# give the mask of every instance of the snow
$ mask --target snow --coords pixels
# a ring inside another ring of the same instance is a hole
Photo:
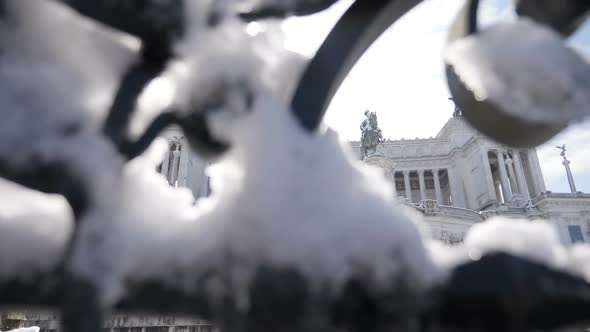
[[[356,263],[372,270],[372,282],[378,285],[393,285],[403,277],[408,277],[420,285],[428,285],[438,274],[425,254],[419,231],[401,206],[396,206],[393,193],[382,175],[347,154],[335,133],[329,130],[317,135],[310,135],[302,130],[284,107],[267,97],[258,99],[254,110],[233,123],[224,117],[211,119],[215,132],[233,143],[234,149],[211,170],[213,195],[210,199],[214,207],[202,216],[214,226],[209,239],[220,238],[204,250],[208,257],[225,254],[228,250],[240,259],[251,260],[261,253],[270,264],[281,266],[294,266],[320,285],[326,281],[338,285],[354,276]]]
[[[177,43],[176,51],[180,56],[181,60],[171,62],[165,72],[145,90],[139,101],[139,112],[132,123],[131,134],[136,137],[143,131],[154,117],[166,106],[181,112],[191,112],[195,110],[202,110],[218,103],[223,99],[240,99],[256,90],[263,89],[271,91],[285,102],[289,102],[297,81],[309,59],[297,53],[286,50],[283,45],[284,38],[280,23],[271,21],[256,23],[259,27],[258,33],[251,35],[248,28],[252,23],[247,24],[237,19],[229,17],[224,19],[223,24],[213,29],[208,28],[205,14],[224,4],[210,4],[206,1],[188,2],[189,15],[187,37]]]
[[[8,11],[14,14],[10,20],[0,22],[0,45],[2,49],[0,72],[0,81],[4,83],[0,95],[2,121],[0,125],[0,156],[15,167],[27,167],[34,150],[39,150],[41,145],[48,145],[50,141],[64,140],[69,133],[80,131],[86,135],[97,130],[102,123],[111,100],[116,80],[131,59],[132,49],[119,42],[120,38],[112,33],[103,31],[86,21],[76,21],[72,13],[52,2],[32,0],[30,1],[7,1]]]
[[[553,31],[526,18],[498,23],[475,34],[451,43],[447,48],[444,55],[446,62],[452,65],[458,76],[474,93],[478,100],[489,100],[500,107],[503,112],[528,122],[559,125],[577,121],[589,114],[587,106],[590,102],[590,65],[581,55],[566,46],[563,39]]]
[[[7,331],[5,332],[39,332],[40,330],[40,328],[38,327],[28,327],[24,328],[20,328]]]
[[[7,1],[8,9],[13,14],[10,20],[0,22],[0,43],[2,47],[0,77],[3,87],[0,91],[0,118],[0,158],[4,167],[13,172],[28,172],[41,165],[59,165],[70,170],[74,177],[93,190],[101,188],[104,195],[118,178],[123,162],[109,142],[101,136],[99,131],[115,87],[115,81],[131,58],[132,48],[117,42],[119,38],[111,32],[107,33],[86,21],[76,21],[73,14],[51,1]],[[46,272],[62,261],[72,230],[72,212],[62,196],[43,194],[4,182],[1,187],[0,222],[0,278],[30,277],[32,273]],[[90,203],[98,199],[90,194]]]
[[[475,225],[470,229],[465,241],[465,246],[471,250],[477,250],[483,254],[489,252],[500,251],[527,258],[534,261],[556,268],[564,268],[567,264],[567,255],[565,249],[560,241],[554,225],[543,221],[532,221],[502,217],[495,217],[487,222]]]
[[[191,236],[186,233],[188,224],[196,221],[198,216],[193,204],[194,198],[188,189],[176,189],[167,184],[164,178],[155,172],[156,165],[160,163],[167,145],[163,140],[157,140],[149,151],[125,165],[119,177],[115,180],[107,174],[106,178],[93,188],[94,204],[83,218],[78,240],[75,244],[75,254],[72,258],[71,269],[81,276],[93,281],[101,288],[104,303],[117,299],[123,292],[126,280],[138,275],[149,278],[155,275],[162,278],[173,267],[177,255],[192,251],[190,242],[182,244],[175,242],[177,236]]]
[[[0,234],[5,234],[10,236],[2,236],[0,243],[0,280],[10,278],[24,278],[29,277],[33,274],[51,269],[60,261],[72,230],[73,218],[69,206],[63,197],[56,195],[47,195],[22,187],[10,182],[0,179],[0,196],[2,200],[0,207]]]
[[[478,260],[486,254],[501,252],[528,259],[552,268],[576,275],[590,282],[590,244],[576,244],[567,248],[560,242],[556,227],[551,221],[539,220],[533,221],[500,216],[496,216],[473,226],[469,229],[463,243],[457,246],[448,246],[436,240],[427,240],[427,248],[432,258],[440,269],[451,269],[458,265],[474,260]]]
[[[411,280],[417,288],[427,287],[444,276],[427,257],[417,226],[403,206],[396,207],[393,193],[380,173],[357,161],[346,153],[342,143],[332,130],[312,136],[300,128],[282,103],[267,95],[259,95],[251,112],[233,115],[233,121],[226,121],[226,111],[222,111],[211,119],[217,134],[232,142],[232,150],[210,169],[213,194],[193,207],[190,192],[172,188],[154,172],[155,165],[161,158],[156,149],[126,165],[120,183],[110,191],[109,199],[84,221],[73,266],[75,271],[99,284],[107,302],[113,301],[123,292],[125,281],[156,278],[179,285],[207,272],[220,269],[227,272],[210,279],[208,289],[217,296],[216,286],[226,280],[232,280],[231,290],[240,304],[245,299],[251,279],[259,266],[290,267],[306,276],[314,288],[328,284],[337,292],[344,282],[354,277],[362,277],[377,290],[395,285],[403,280]],[[111,218],[104,216],[106,210],[112,214]]]
[[[586,281],[590,282],[590,245],[586,244],[577,243],[570,248],[569,253],[569,261],[568,268],[570,272],[584,278]]]
[[[5,87],[0,93],[2,123],[0,127],[0,158],[14,169],[62,161],[85,186],[91,206],[82,214],[69,270],[97,284],[105,306],[119,299],[129,282],[160,280],[191,290],[197,277],[209,276],[204,285],[213,297],[230,294],[241,308],[247,308],[249,284],[260,266],[290,268],[304,275],[315,290],[328,285],[333,292],[339,292],[346,281],[357,277],[377,292],[409,282],[414,289],[424,289],[442,281],[450,268],[462,262],[478,259],[487,252],[504,251],[531,259],[590,278],[590,250],[587,246],[562,247],[550,224],[496,218],[472,227],[462,246],[448,248],[423,236],[421,218],[397,202],[392,189],[380,172],[354,159],[334,131],[323,128],[313,135],[300,128],[286,105],[307,59],[284,50],[278,25],[269,22],[253,37],[247,33],[247,24],[228,18],[218,28],[206,28],[207,1],[193,1],[188,37],[176,46],[183,59],[173,62],[142,98],[134,129],[138,133],[163,106],[180,106],[182,111],[207,109],[213,136],[231,143],[231,149],[210,168],[212,196],[196,201],[188,190],[172,188],[155,170],[167,146],[159,140],[144,154],[126,164],[99,131],[113,86],[134,50],[119,43],[110,60],[69,54],[68,38],[52,39],[34,38],[41,30],[0,29],[0,43],[11,47],[2,56],[0,79]],[[560,109],[567,119],[579,115],[572,109],[588,101],[580,96],[578,82],[589,83],[570,53],[560,53],[555,40],[531,23],[520,22],[515,26],[499,26],[481,34],[484,41],[468,39],[452,46],[446,57],[480,97],[504,101],[506,79],[515,84],[510,89],[528,89],[525,94],[507,94],[507,111],[539,121],[554,120],[553,109]],[[62,197],[26,190],[9,183],[0,183],[0,277],[26,276],[29,272],[50,270],[62,256],[72,228],[72,215]],[[474,45],[499,52],[497,37],[524,27],[535,51],[550,49],[546,58],[525,60],[517,44],[514,52],[476,53],[472,60],[457,61]],[[72,14],[65,11],[59,15],[43,15],[33,28],[56,33],[76,31],[65,18]],[[511,70],[492,76],[491,69],[510,58],[532,75],[513,76]],[[557,107],[549,91],[562,95],[571,90],[569,107]],[[538,71],[540,65],[560,68],[558,73]],[[551,110],[538,108],[536,102],[549,104]],[[529,107],[538,111],[532,115],[520,111]],[[97,28],[86,21],[85,32]],[[39,44],[31,48],[18,40]],[[490,78],[481,83],[477,77]]]

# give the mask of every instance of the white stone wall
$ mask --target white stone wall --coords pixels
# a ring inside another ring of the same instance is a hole
[[[543,217],[556,225],[562,243],[568,245],[573,243],[567,226],[574,225],[580,226],[582,233],[585,242],[590,242],[590,194],[576,193],[549,193],[542,194],[534,201],[539,210],[543,211]]]

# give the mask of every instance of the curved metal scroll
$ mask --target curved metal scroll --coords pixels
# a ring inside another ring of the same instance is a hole
[[[532,123],[516,117],[504,111],[496,101],[489,99],[480,101],[475,96],[474,92],[460,78],[451,64],[446,63],[445,68],[449,89],[457,106],[462,109],[464,118],[475,128],[492,139],[504,144],[517,147],[531,147],[540,145],[553,137],[567,127],[567,123]],[[589,7],[574,0],[565,0],[561,6],[569,8],[561,15],[554,15],[558,18],[555,22],[548,18],[556,18],[550,14],[542,11],[547,8],[542,3],[532,3],[528,1],[517,1],[518,14],[522,16],[529,16],[543,24],[547,24],[552,28],[567,35],[571,33],[573,28],[579,25],[578,19],[584,16]],[[480,0],[469,0],[457,16],[451,28],[447,43],[463,38],[469,35],[477,33],[477,14]]]
[[[357,61],[378,37],[402,16],[418,4],[422,0],[356,0],[341,18],[326,39],[306,69],[299,83],[291,103],[294,114],[304,128],[313,131],[318,127],[333,96],[343,80]]]

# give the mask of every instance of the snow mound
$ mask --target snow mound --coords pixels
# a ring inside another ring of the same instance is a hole
[[[303,131],[287,109],[272,97],[266,95],[258,97],[251,113],[234,116],[233,123],[220,115],[211,118],[217,133],[232,142],[232,150],[210,169],[212,180],[212,196],[198,201],[195,207],[189,192],[171,188],[153,169],[162,156],[155,150],[125,165],[121,180],[109,192],[108,197],[84,220],[73,270],[98,284],[108,303],[120,296],[127,281],[143,279],[161,279],[177,284],[194,282],[195,275],[204,275],[209,271],[224,271],[208,281],[208,290],[218,296],[218,286],[228,280],[232,280],[231,294],[243,299],[254,275],[260,267],[290,268],[305,276],[313,288],[329,285],[336,291],[348,280],[359,277],[378,289],[407,282],[418,289],[430,286],[443,278],[443,272],[434,266],[426,252],[418,229],[405,207],[396,205],[393,192],[380,173],[350,157],[334,131],[312,134]]]
[[[425,287],[439,275],[425,252],[419,231],[402,206],[397,205],[391,188],[379,171],[357,161],[347,153],[337,135],[330,130],[320,134],[309,134],[299,127],[290,112],[271,97],[257,98],[253,111],[232,123],[225,117],[212,119],[214,131],[232,143],[232,149],[225,158],[211,169],[212,183],[211,209],[201,217],[211,226],[202,225],[201,232],[207,232],[208,245],[200,249],[210,258],[216,257],[220,263],[229,250],[239,260],[270,264],[276,266],[292,266],[320,285],[327,282],[338,286],[360,272],[369,269],[371,281],[378,285],[388,286],[407,278]]]
[[[570,247],[564,246],[559,240],[556,226],[548,221],[535,220],[534,221],[497,216],[470,228],[462,244],[457,246],[448,246],[438,241],[432,240],[428,241],[427,247],[432,258],[440,268],[451,269],[460,264],[479,259],[486,254],[501,252],[524,258],[552,268],[576,275],[590,282],[590,244],[576,244]]]
[[[588,115],[587,106],[590,102],[590,64],[572,49],[566,47],[563,39],[553,31],[525,18],[513,21],[498,23],[475,34],[451,43],[445,51],[444,58],[454,69],[458,76],[475,95],[478,100],[488,100],[499,106],[502,110],[510,115],[529,122],[547,124],[564,124],[578,120]]]
[[[46,195],[14,184],[0,179],[0,196],[2,200],[0,207],[0,265],[0,279],[17,277],[24,278],[29,277],[34,273],[46,271],[54,267],[62,258],[73,227],[73,218],[69,206],[63,197],[56,195]]]
[[[40,330],[40,328],[38,327],[28,327],[24,328],[20,328],[7,331],[5,332],[39,332]]]

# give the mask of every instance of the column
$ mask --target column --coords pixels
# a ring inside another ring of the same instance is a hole
[[[206,197],[208,196],[209,182],[209,177],[207,174],[207,164],[208,166],[207,162],[203,167],[204,167],[203,170],[201,182],[199,193],[199,197]]]
[[[434,181],[436,199],[439,205],[440,205],[443,203],[443,199],[441,191],[439,175],[439,169],[432,169]]]
[[[393,186],[394,192],[397,196],[397,190],[395,178],[396,171],[395,170],[392,166],[387,172],[388,174],[389,175],[385,177],[393,182]]]
[[[570,188],[571,193],[576,193],[577,191],[571,170],[570,166],[570,161],[566,159],[565,155],[563,160],[562,165],[564,165],[566,172],[567,177]]]
[[[179,143],[181,144],[181,149],[180,153],[177,180],[179,187],[187,187],[187,179],[189,163],[190,155],[190,150],[186,144]]]
[[[448,168],[447,173],[449,180],[449,185],[452,199],[453,203],[452,205],[458,207],[467,208],[469,207],[467,203],[466,199],[463,193],[463,186],[460,179],[456,175],[454,168]]]
[[[495,181],[494,183],[494,187],[496,194],[497,199],[498,197],[498,201],[501,201],[501,196],[502,198],[503,194],[500,190],[500,187],[501,181]],[[505,202],[505,199],[504,200]]]
[[[530,195],[528,189],[524,172],[521,160],[520,159],[520,155],[518,151],[514,151],[513,153],[515,172],[516,170],[516,177],[518,184],[518,186],[525,201],[531,200],[530,199]]]
[[[170,159],[167,177],[170,184],[175,187],[177,186],[178,166],[179,165],[180,153],[177,149],[177,146],[174,146],[172,151],[170,153]]]
[[[504,159],[504,155],[503,151],[499,150],[496,150],[496,154],[498,162],[498,166],[500,175],[500,179],[502,188],[502,192],[504,199],[505,203],[511,201],[512,197],[510,190],[508,177],[507,174],[506,167]]]
[[[406,198],[410,201],[412,201],[412,197],[410,183],[409,172],[408,170],[404,170],[403,173],[404,177],[405,193]]]
[[[520,192],[517,185],[515,180],[516,178],[513,162],[513,161],[508,154],[507,157],[505,161],[505,163],[507,167],[509,175],[509,179],[511,187],[512,191],[511,189],[512,194]]]
[[[535,178],[536,196],[543,192],[547,192],[545,185],[543,177],[542,172],[538,158],[536,149],[528,149],[528,156],[530,168],[533,178]]]
[[[420,193],[420,198],[421,200],[426,199],[425,194],[425,187],[424,174],[424,170],[418,170],[419,183]]]
[[[484,175],[485,184],[487,188],[489,198],[493,198],[496,197],[495,192],[493,178],[491,171],[489,158],[488,157],[488,151],[486,148],[482,148],[482,156]]]
[[[170,156],[171,151],[169,150],[165,153],[163,162],[162,164],[161,173],[167,180],[169,166]]]

